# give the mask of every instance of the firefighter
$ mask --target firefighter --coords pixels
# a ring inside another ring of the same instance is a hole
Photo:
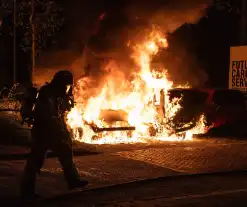
[[[47,150],[52,150],[57,155],[64,172],[64,177],[68,185],[68,189],[72,190],[73,189],[84,187],[88,184],[87,180],[80,179],[78,171],[75,166],[73,161],[72,142],[69,131],[67,129],[64,119],[65,112],[71,107],[71,103],[64,103],[71,100],[68,93],[71,93],[73,82],[73,75],[67,70],[57,72],[50,83],[42,86],[38,93],[34,111],[34,122],[31,130],[31,134],[33,142],[31,149],[30,155],[27,161],[21,183],[21,199],[32,199],[36,197],[35,190],[36,173],[39,173],[41,168],[42,168]]]

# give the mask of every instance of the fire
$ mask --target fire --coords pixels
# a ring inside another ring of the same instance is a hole
[[[179,99],[175,99],[170,101],[167,95],[168,90],[174,88],[174,83],[168,79],[167,69],[163,69],[162,72],[152,70],[151,65],[152,58],[158,53],[161,48],[167,48],[168,44],[167,40],[158,30],[152,30],[142,42],[133,45],[133,52],[132,57],[139,71],[138,73],[134,73],[132,80],[128,80],[117,66],[113,60],[104,69],[110,74],[105,77],[99,90],[96,89],[95,93],[91,95],[87,94],[85,90],[90,82],[90,78],[85,78],[78,81],[74,93],[74,98],[77,103],[73,109],[67,114],[67,123],[72,132],[75,139],[82,142],[99,144],[110,143],[122,143],[147,142],[150,140],[169,140],[173,141],[180,140],[191,140],[194,133],[201,133],[204,129],[204,120],[203,116],[194,128],[182,134],[175,133],[168,123],[175,115],[181,107],[179,103]]]

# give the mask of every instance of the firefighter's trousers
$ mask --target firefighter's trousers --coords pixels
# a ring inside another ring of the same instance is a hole
[[[33,143],[31,147],[31,151],[27,161],[21,183],[21,194],[31,194],[35,192],[35,188],[36,174],[39,172],[43,165],[46,157],[47,150],[53,151],[57,156],[60,162],[64,172],[64,177],[68,184],[73,182],[77,182],[79,178],[79,173],[75,166],[73,161],[73,157],[72,144],[63,140],[65,139],[54,139],[54,137],[49,137],[50,139],[38,137],[36,136]]]

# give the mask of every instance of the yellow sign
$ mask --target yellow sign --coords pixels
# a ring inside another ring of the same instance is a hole
[[[238,89],[243,91],[247,91],[247,46],[235,46],[230,48],[230,60],[229,79],[229,88],[232,89]]]

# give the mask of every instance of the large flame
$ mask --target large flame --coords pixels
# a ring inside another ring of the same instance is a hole
[[[204,129],[203,115],[195,128],[185,132],[182,136],[173,132],[172,128],[166,124],[176,113],[181,107],[179,104],[179,99],[175,99],[171,102],[166,94],[168,90],[173,88],[174,85],[172,81],[168,80],[166,68],[160,72],[151,70],[151,62],[153,57],[158,53],[161,48],[167,48],[168,44],[167,39],[158,31],[153,29],[145,39],[140,43],[133,45],[133,52],[132,57],[135,62],[139,72],[133,74],[132,80],[127,80],[114,61],[110,61],[105,68],[109,75],[104,78],[103,84],[98,91],[97,88],[95,94],[87,94],[87,88],[92,80],[89,78],[85,78],[78,81],[74,94],[74,98],[77,103],[73,109],[68,113],[67,118],[68,126],[72,129],[74,138],[77,140],[88,143],[95,143],[99,144],[108,143],[118,143],[147,142],[150,140],[169,140],[173,141],[180,140],[191,140],[194,133],[201,133]],[[113,127],[124,127],[134,126],[136,130],[130,131],[107,131],[96,133],[92,130],[92,126],[102,127],[106,128]],[[101,117],[101,113],[105,110],[112,112],[118,110],[121,115],[120,121],[110,122]],[[160,112],[160,103],[164,102],[165,116]],[[165,95],[165,101],[161,102],[160,97],[161,90]]]

